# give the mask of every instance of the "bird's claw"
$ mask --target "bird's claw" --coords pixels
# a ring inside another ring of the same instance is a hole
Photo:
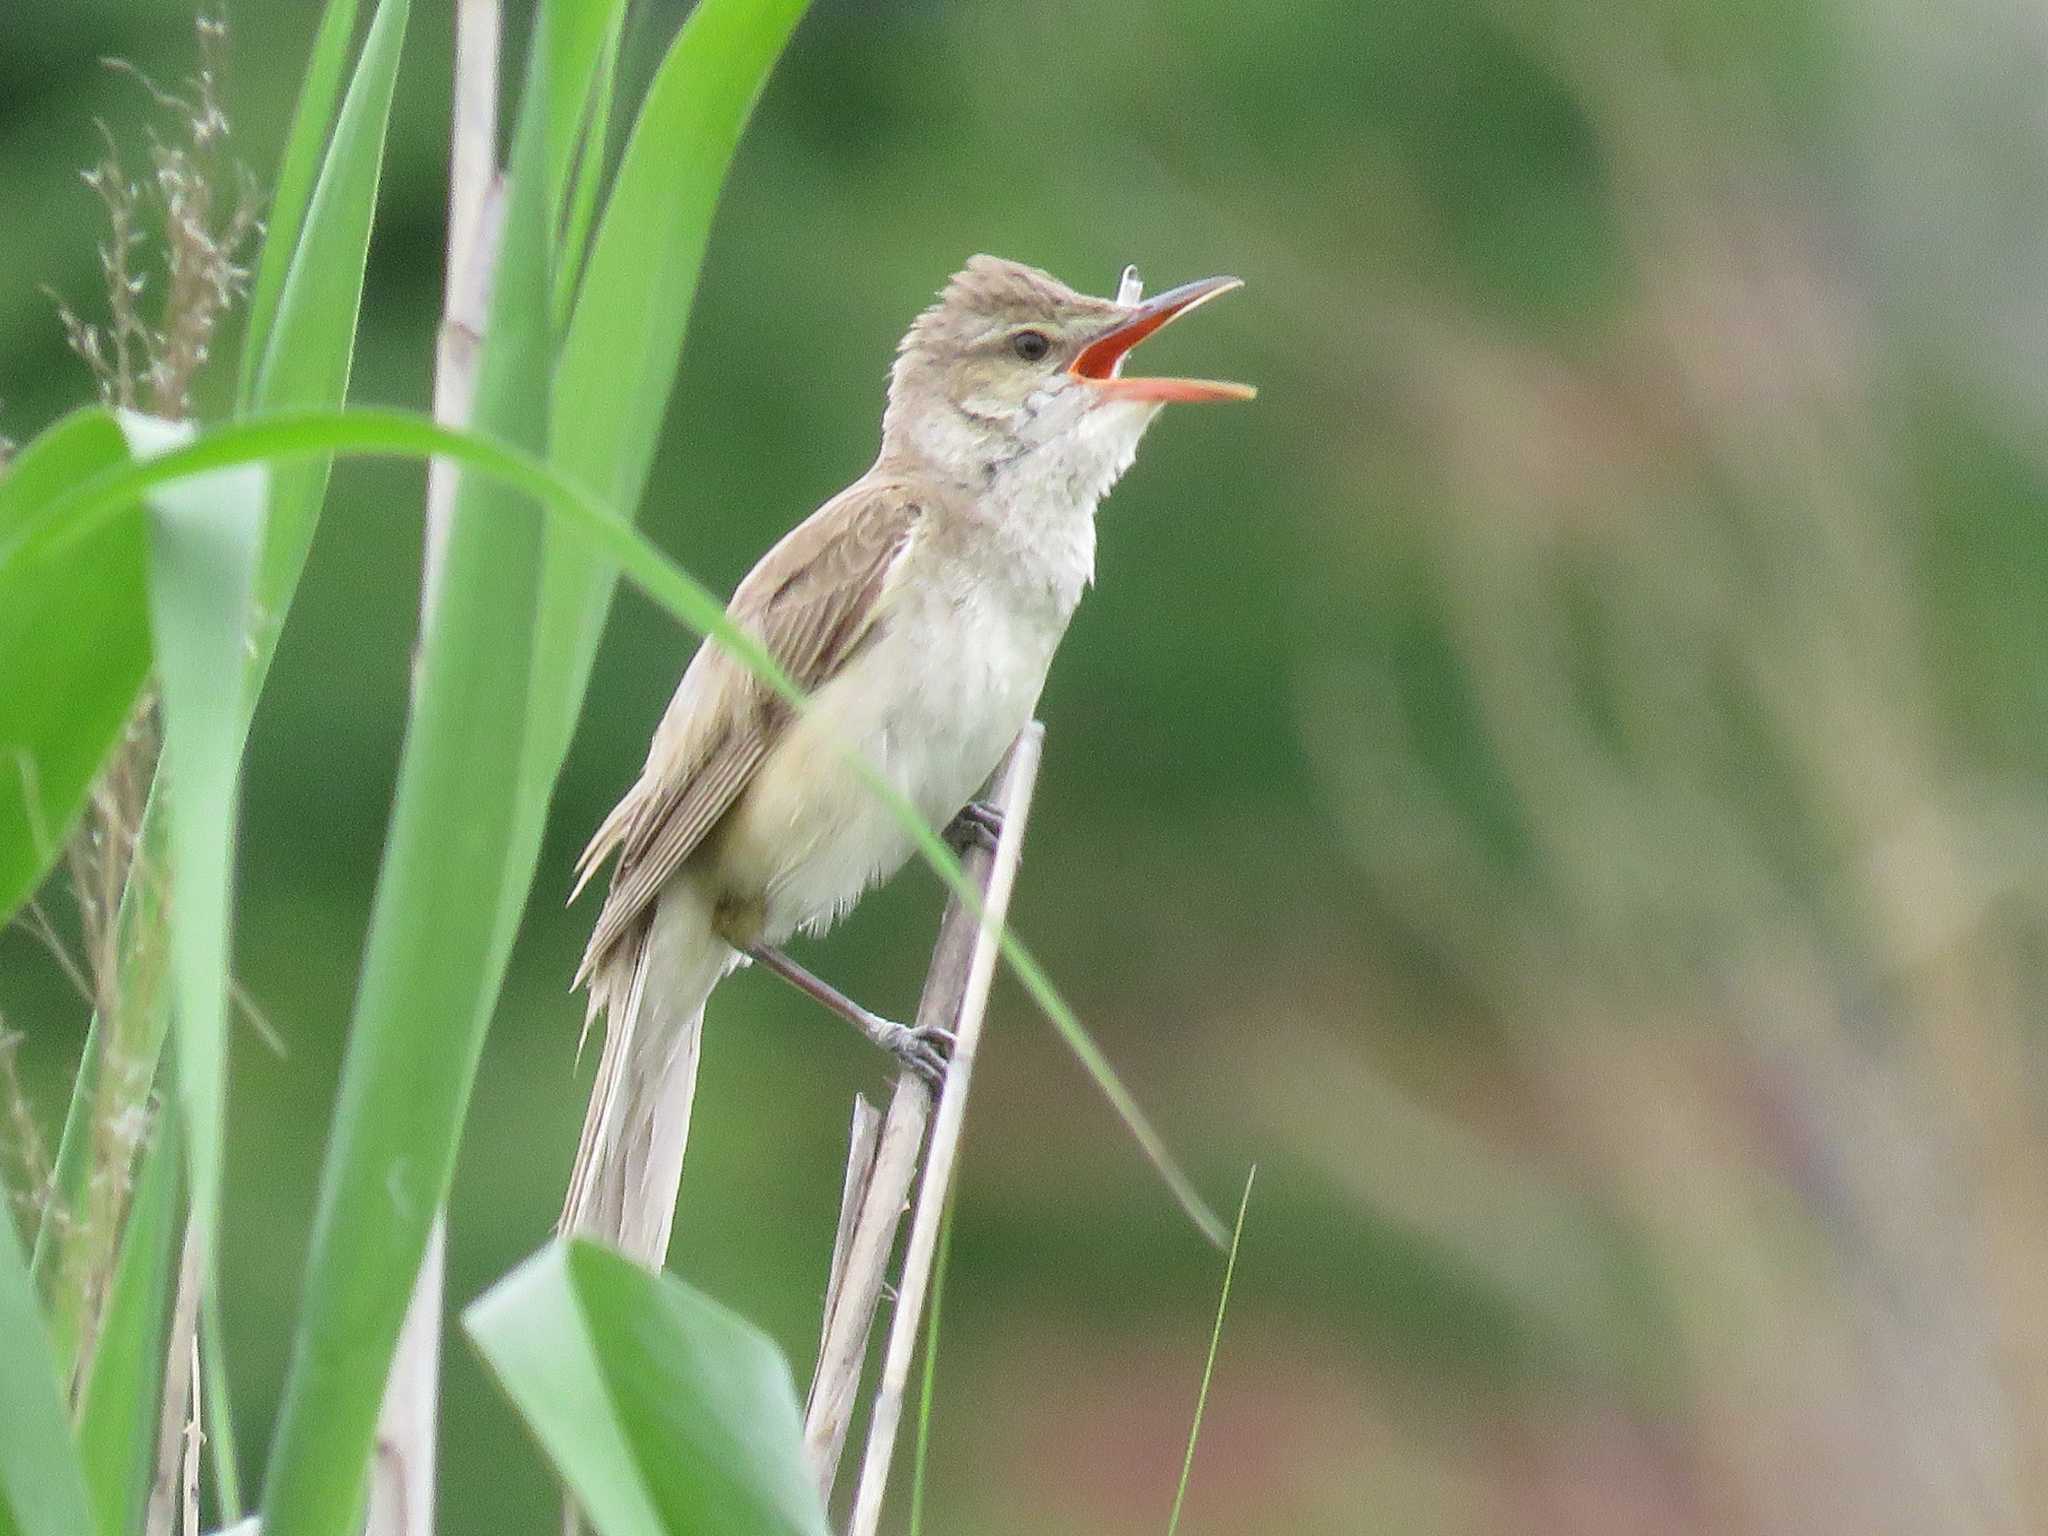
[[[945,834],[947,841],[962,853],[976,847],[993,854],[997,848],[1005,823],[1004,813],[992,803],[977,800],[970,802],[959,811],[948,825]]]
[[[920,1074],[936,1093],[942,1085],[956,1038],[953,1031],[934,1025],[911,1027],[893,1023],[879,1042],[907,1068]]]

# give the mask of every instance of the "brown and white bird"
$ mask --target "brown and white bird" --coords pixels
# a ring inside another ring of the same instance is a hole
[[[1214,277],[1133,304],[1084,295],[1029,265],[976,255],[914,323],[898,348],[875,465],[777,543],[740,584],[727,610],[809,693],[813,708],[801,717],[714,643],[698,648],[657,731],[641,776],[599,828],[580,861],[578,889],[614,853],[613,880],[577,977],[606,1021],[605,1045],[560,1224],[658,1264],[666,1253],[691,1109],[703,1008],[716,982],[745,960],[759,960],[803,987],[909,1063],[937,1072],[944,1043],[870,1014],[805,973],[779,949],[797,931],[819,932],[910,857],[912,842],[841,755],[850,746],[874,765],[937,827],[960,814],[1034,711],[1056,646],[1094,570],[1096,506],[1131,463],[1141,437],[1165,402],[1250,399],[1249,387],[1206,380],[1122,377],[1125,355],[1159,327],[1239,283]]]

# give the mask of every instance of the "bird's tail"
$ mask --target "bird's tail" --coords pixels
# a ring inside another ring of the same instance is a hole
[[[736,952],[713,933],[710,894],[686,871],[665,888],[646,926],[597,963],[589,977],[591,1013],[606,1013],[605,1043],[559,1225],[562,1233],[595,1237],[652,1266],[666,1258],[695,1088],[704,1003],[715,984],[739,961]]]

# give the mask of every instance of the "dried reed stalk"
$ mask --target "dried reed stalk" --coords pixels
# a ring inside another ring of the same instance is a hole
[[[966,1101],[997,950],[995,928],[1003,919],[1014,882],[1042,745],[1043,726],[1034,721],[1018,736],[994,777],[989,800],[1003,816],[1003,830],[994,853],[972,848],[962,862],[984,895],[979,918],[957,896],[947,907],[918,1010],[917,1023],[952,1028],[957,1038],[937,1109],[936,1125],[901,1275],[881,1390],[876,1401],[854,1521],[877,1517],[902,1402],[903,1388],[929,1282],[938,1222],[957,1157]],[[826,1300],[823,1337],[806,1416],[806,1449],[823,1496],[829,1501],[884,1279],[933,1111],[932,1091],[916,1073],[902,1073],[872,1153],[865,1156],[859,1116],[847,1176],[848,1207],[859,1201],[850,1229],[844,1213]]]
[[[835,1319],[843,1296],[857,1224],[872,1177],[881,1137],[882,1115],[860,1094],[855,1095],[849,1138],[849,1153],[843,1184],[842,1201],[822,1313],[819,1353],[820,1373],[833,1339]],[[836,1463],[839,1441],[836,1437],[831,1451]]]
[[[200,1407],[197,1344],[200,1304],[199,1271],[200,1248],[189,1225],[184,1237],[167,1343],[154,1469],[144,1516],[144,1536],[170,1536],[180,1507],[181,1485],[195,1476]],[[189,1519],[196,1519],[196,1489],[183,1499]]]

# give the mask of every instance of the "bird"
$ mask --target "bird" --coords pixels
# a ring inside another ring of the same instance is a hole
[[[1140,301],[1131,268],[1115,299],[1087,295],[1029,264],[974,255],[903,335],[892,366],[875,463],[772,547],[737,587],[726,611],[809,695],[801,713],[713,641],[698,646],[654,735],[642,770],[577,861],[577,893],[610,860],[610,884],[573,984],[587,988],[586,1031],[602,1015],[604,1043],[559,1225],[659,1267],[668,1249],[694,1093],[704,1006],[714,987],[738,966],[754,961],[792,981],[910,1066],[936,1079],[949,1041],[942,1030],[908,1028],[871,1013],[804,969],[783,948],[796,933],[818,934],[911,857],[912,839],[844,757],[858,751],[937,828],[986,840],[995,822],[974,796],[1035,710],[1056,648],[1094,572],[1097,506],[1132,463],[1141,438],[1166,403],[1252,399],[1250,386],[1213,380],[1124,376],[1129,351],[1167,323],[1241,285],[1237,277],[1208,277]]]

